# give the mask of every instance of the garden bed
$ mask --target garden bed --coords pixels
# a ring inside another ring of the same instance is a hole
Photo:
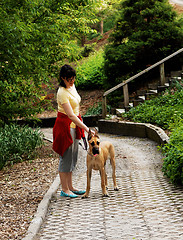
[[[15,164],[11,167],[7,167],[0,171],[0,184],[1,188],[0,205],[0,210],[1,214],[0,219],[0,239],[6,240],[15,239],[22,239],[24,235],[25,235],[37,209],[38,205],[41,201],[48,190],[50,186],[54,180],[58,172],[57,170],[58,166],[58,156],[52,149],[52,144],[45,141],[46,145],[40,148],[38,152],[35,160],[30,160]]]

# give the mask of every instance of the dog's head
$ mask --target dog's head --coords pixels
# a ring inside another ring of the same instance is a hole
[[[98,135],[98,131],[95,129],[94,128],[95,133],[94,137],[91,132],[91,130],[89,130],[88,137],[89,149],[91,154],[95,156],[99,154],[100,153],[99,150],[100,140]]]

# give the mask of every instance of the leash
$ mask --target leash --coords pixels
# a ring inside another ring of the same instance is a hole
[[[84,148],[81,142],[79,142],[79,144],[83,149],[84,150],[86,151],[89,156],[94,157],[93,155],[89,153],[89,151],[87,151],[87,144],[86,138],[84,137],[82,137],[84,145]]]
[[[81,142],[79,142],[79,144],[83,149],[84,150],[88,151],[87,150],[87,142],[85,137],[82,137],[84,146],[84,148]]]

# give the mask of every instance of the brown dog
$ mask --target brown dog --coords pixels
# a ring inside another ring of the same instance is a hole
[[[101,185],[104,198],[109,196],[107,190],[107,176],[105,170],[106,161],[107,161],[109,154],[110,156],[110,162],[112,166],[113,172],[112,176],[114,185],[114,190],[119,191],[118,187],[116,183],[115,166],[115,158],[114,147],[109,141],[105,141],[100,143],[100,140],[98,134],[98,132],[95,128],[95,134],[93,137],[91,131],[89,131],[88,138],[89,147],[89,151],[87,155],[87,184],[86,193],[81,197],[83,198],[87,198],[89,194],[90,188],[91,177],[92,169],[101,171],[100,172],[101,178]]]

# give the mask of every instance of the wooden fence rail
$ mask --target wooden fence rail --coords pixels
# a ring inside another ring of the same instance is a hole
[[[107,103],[106,96],[116,90],[120,88],[121,87],[123,87],[124,102],[124,106],[127,107],[129,106],[129,98],[128,83],[142,75],[146,73],[152,69],[158,66],[160,67],[160,84],[163,86],[165,83],[165,79],[164,62],[165,62],[175,56],[183,52],[183,48],[182,48],[165,58],[152,65],[144,70],[135,75],[124,81],[114,87],[110,89],[105,92],[104,91],[102,102],[102,117],[105,118],[107,113]]]

